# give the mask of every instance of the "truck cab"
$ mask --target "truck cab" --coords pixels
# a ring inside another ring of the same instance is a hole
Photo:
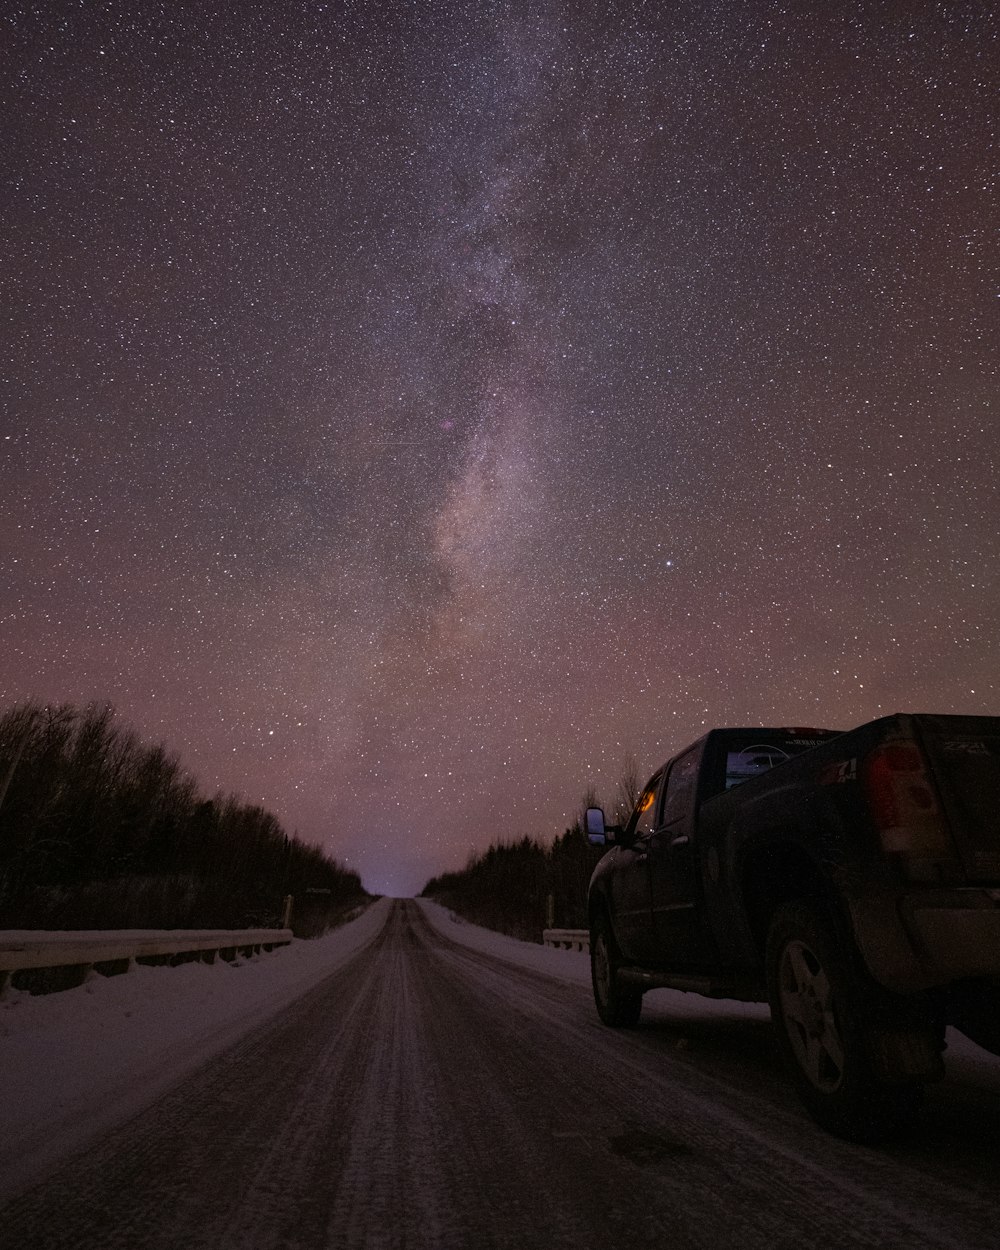
[[[705,903],[705,874],[718,870],[717,855],[699,856],[699,817],[703,803],[837,735],[836,731],[807,729],[715,729],[670,759],[647,783],[627,824],[620,830],[607,828],[600,808],[588,812],[588,838],[595,845],[614,845],[613,853],[599,864],[591,887],[591,901],[605,891],[615,937],[624,956],[642,966],[691,972],[719,968],[720,949]]]

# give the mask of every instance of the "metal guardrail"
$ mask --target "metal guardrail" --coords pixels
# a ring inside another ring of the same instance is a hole
[[[559,948],[585,951],[589,951],[589,931],[585,929],[568,929],[546,928],[543,932],[543,945]]]
[[[240,930],[125,930],[120,932],[82,931],[0,931],[0,992],[21,973],[60,973],[48,978],[52,989],[68,988],[82,983],[92,970],[108,976],[127,971],[133,963],[174,964],[197,959],[210,963],[218,956],[228,961],[291,943],[293,935],[290,929],[258,929]],[[27,977],[42,986],[45,977]]]

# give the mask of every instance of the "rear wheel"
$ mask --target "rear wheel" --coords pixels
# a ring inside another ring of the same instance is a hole
[[[803,1102],[817,1122],[833,1133],[852,1141],[873,1142],[891,1134],[909,1122],[922,1101],[923,1087],[912,1081],[890,1082],[876,1069],[869,1015],[873,995],[854,968],[825,908],[806,901],[785,906],[775,916],[769,933],[766,956],[769,1002],[780,1046]]]
[[[634,1027],[640,1018],[642,1002],[642,990],[621,986],[617,974],[622,961],[606,914],[602,910],[592,921],[590,935],[590,951],[593,992],[598,1013],[603,1022],[612,1027]]]

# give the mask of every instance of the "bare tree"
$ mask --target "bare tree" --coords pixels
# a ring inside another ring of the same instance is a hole
[[[640,783],[637,760],[633,752],[627,751],[623,758],[616,784],[613,823],[623,825],[632,813],[640,792]]]

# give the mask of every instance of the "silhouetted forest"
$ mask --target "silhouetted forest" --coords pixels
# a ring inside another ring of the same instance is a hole
[[[593,789],[586,791],[581,802],[581,818],[548,846],[536,838],[525,837],[511,842],[494,842],[485,853],[472,855],[464,870],[443,874],[428,881],[421,892],[472,922],[525,940],[540,942],[548,920],[548,899],[552,899],[554,928],[587,928],[587,888],[595,865],[604,853],[604,848],[591,846],[582,830],[582,811],[599,803]],[[610,823],[622,823],[631,812],[639,792],[637,765],[633,757],[627,757],[622,766],[613,802],[605,808]]]
[[[294,895],[293,927],[298,936],[311,936],[332,925],[367,898],[358,875],[315,848],[287,835],[274,815],[231,794],[207,798],[164,745],[144,745],[132,730],[117,723],[111,706],[45,706],[30,702],[13,708],[0,718],[0,927],[25,929],[245,927],[279,925],[284,895]]]
[[[586,892],[592,870],[603,851],[588,844],[579,827],[573,827],[547,847],[538,840],[527,837],[510,843],[495,842],[486,852],[472,857],[464,870],[443,874],[428,881],[422,893],[476,924],[523,939],[540,942],[547,920],[547,896],[553,895],[555,927],[586,928]]]

